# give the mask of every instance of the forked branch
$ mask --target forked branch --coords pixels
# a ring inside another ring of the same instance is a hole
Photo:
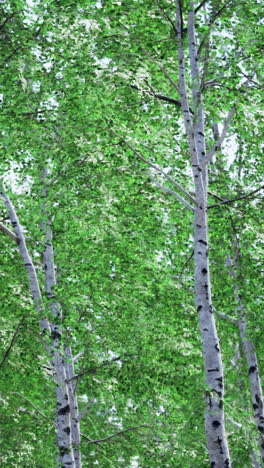
[[[221,149],[221,146],[225,138],[231,122],[231,120],[235,112],[236,108],[234,106],[229,112],[227,117],[221,134],[218,140],[214,145],[212,149],[207,153],[205,157],[201,162],[200,164],[201,168],[203,168],[210,162],[217,151]]]

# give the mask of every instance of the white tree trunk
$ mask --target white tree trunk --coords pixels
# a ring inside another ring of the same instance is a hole
[[[51,324],[53,341],[53,352],[54,366],[57,378],[56,385],[56,391],[64,397],[64,403],[63,407],[58,405],[56,418],[58,431],[58,446],[61,447],[61,434],[66,432],[69,436],[68,444],[73,454],[74,461],[73,468],[81,468],[80,435],[80,426],[78,418],[78,404],[73,382],[71,379],[74,374],[74,366],[71,348],[69,344],[65,346],[62,342],[62,330],[61,325],[63,318],[62,310],[60,304],[56,301],[53,289],[56,284],[56,278],[53,247],[52,241],[53,235],[48,216],[45,209],[45,205],[43,202],[42,209],[43,218],[42,221],[42,229],[45,236],[45,246],[43,255],[46,295],[49,302],[49,307],[55,324]],[[43,183],[46,183],[47,171],[44,168],[42,178]],[[47,188],[43,187],[42,193],[44,200],[47,195]]]
[[[56,375],[56,392],[57,414],[56,420],[57,438],[57,444],[59,452],[59,460],[60,466],[72,468],[75,468],[73,453],[71,446],[71,439],[69,430],[70,426],[70,417],[69,398],[66,386],[66,374],[64,366],[64,359],[60,354],[59,348],[60,344],[61,332],[60,326],[55,324],[51,326],[47,318],[43,317],[45,313],[45,309],[43,303],[38,280],[32,259],[28,251],[23,233],[15,210],[9,198],[2,189],[1,194],[7,208],[9,215],[17,240],[19,251],[28,275],[29,285],[32,298],[39,316],[39,324],[42,335],[46,337],[46,350],[49,356]],[[57,304],[52,305],[54,314],[58,315]],[[50,299],[51,291],[46,294]],[[51,273],[49,269],[48,276],[50,278]],[[46,254],[48,256],[49,245]]]
[[[238,324],[241,340],[247,363],[251,396],[251,400],[253,409],[255,424],[259,433],[259,438],[260,454],[264,463],[264,418],[263,395],[261,382],[259,374],[259,369],[258,362],[253,343],[248,332],[247,318],[244,305],[241,298],[239,285],[235,281],[234,288],[234,293],[237,303],[238,303],[237,310],[239,314]],[[232,261],[229,255],[226,262],[231,276],[236,280],[236,274],[233,267],[239,268],[239,259],[241,254],[237,237],[234,234],[234,240],[233,244],[235,249],[235,255]]]
[[[188,38],[194,114],[193,119],[190,114],[185,81],[185,72],[183,38],[183,25],[181,1],[176,2],[178,51],[179,79],[180,95],[183,115],[188,139],[190,156],[192,164],[196,203],[194,225],[194,251],[195,273],[195,291],[197,311],[199,316],[200,331],[202,341],[207,388],[206,397],[205,427],[206,431],[207,445],[211,468],[231,468],[231,463],[225,429],[223,401],[224,393],[224,385],[223,368],[218,336],[216,329],[211,297],[211,290],[208,253],[209,252],[208,235],[207,204],[207,165],[202,169],[200,165],[206,157],[204,127],[204,116],[200,85],[198,59],[195,40],[194,17],[194,3],[190,1],[188,17]]]

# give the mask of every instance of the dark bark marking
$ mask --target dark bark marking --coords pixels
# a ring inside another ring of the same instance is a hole
[[[252,404],[254,411],[258,409],[258,405],[254,403]]]
[[[220,454],[221,454],[225,453],[223,451],[222,444],[222,440],[218,435],[217,442],[219,446]]]
[[[264,434],[264,427],[259,425],[258,428],[259,431],[263,434]]]
[[[63,415],[67,414],[70,410],[70,406],[68,405],[65,406],[59,410],[58,411],[58,415]]]
[[[195,178],[198,178],[198,175],[195,175]]]
[[[198,254],[201,255],[202,255],[202,252],[199,251]]]
[[[202,228],[202,225],[196,224],[197,228]]]
[[[213,468],[215,466],[215,462],[211,462],[211,463],[210,467]]]
[[[207,245],[207,242],[201,239],[198,241],[198,242],[204,245]]]
[[[61,334],[55,330],[53,330],[51,334],[52,341],[53,340],[59,339],[61,338]]]
[[[216,429],[222,424],[217,420],[214,420],[212,423],[213,428]]]
[[[67,454],[68,452],[69,454],[69,449],[67,447],[61,446],[59,448],[59,452],[61,456],[63,456]]]
[[[218,344],[217,345],[216,343],[215,348],[217,351],[218,353],[220,350]]]
[[[209,311],[212,315],[213,313],[213,308],[211,304],[209,307]]]
[[[204,136],[203,132],[198,132],[198,135],[200,135],[204,137]]]
[[[204,328],[203,331],[208,331],[208,328]]]
[[[202,156],[205,156],[205,152],[203,150],[201,153]]]
[[[197,308],[197,312],[200,312],[202,309],[202,305],[199,305]]]
[[[71,431],[70,428],[71,427],[67,427],[63,429],[64,432],[69,435]]]
[[[230,467],[230,463],[229,459],[226,459],[225,462],[225,466],[224,464],[225,468],[229,468]]]
[[[263,406],[263,404],[258,394],[255,394],[256,403],[257,403],[260,408],[264,407]]]
[[[218,404],[219,409],[222,409],[223,407],[223,402],[222,398],[219,402],[219,406]]]
[[[251,366],[249,369],[249,374],[254,373],[256,370],[256,366]]]
[[[207,269],[205,268],[202,269],[202,274],[205,275],[207,274]]]
[[[218,367],[216,368],[208,369],[207,372],[215,372],[213,371],[219,372],[219,368]]]

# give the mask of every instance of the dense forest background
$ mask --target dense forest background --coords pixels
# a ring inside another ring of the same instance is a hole
[[[0,1],[0,110],[1,192],[0,247],[1,251],[0,380],[1,426],[0,459],[1,467],[74,467],[131,468],[232,466],[221,461],[222,441],[218,436],[219,453],[210,450],[210,439],[220,424],[204,429],[204,415],[210,413],[210,401],[216,397],[221,410],[224,399],[226,437],[233,467],[262,467],[264,458],[264,420],[261,381],[264,363],[263,312],[263,148],[262,137],[263,3],[257,0],[227,0],[194,2],[168,0],[40,1]],[[225,395],[218,393],[204,376],[208,372],[206,357],[208,344],[199,330],[197,300],[197,262],[194,217],[199,208],[199,193],[203,198],[208,216],[210,277],[211,292],[210,313],[216,323],[224,371]],[[208,181],[201,194],[195,183],[194,156],[202,164],[197,146],[191,151],[203,119],[206,148],[204,152]],[[189,101],[189,128],[184,108],[184,99]],[[185,91],[180,75],[184,64]],[[192,30],[196,40],[190,41]]]

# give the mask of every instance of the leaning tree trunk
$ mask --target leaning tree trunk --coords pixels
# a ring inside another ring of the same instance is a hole
[[[178,58],[179,74],[179,87],[182,111],[189,145],[189,149],[192,166],[196,205],[195,209],[194,230],[195,291],[197,311],[199,316],[200,331],[202,342],[207,385],[206,398],[205,425],[208,453],[212,468],[218,468],[231,467],[231,463],[225,429],[223,400],[224,394],[224,383],[222,359],[212,306],[208,251],[209,250],[208,235],[207,202],[207,171],[206,150],[204,130],[204,115],[199,74],[199,63],[196,49],[194,3],[190,2],[189,7],[187,31],[188,35],[190,66],[190,71],[192,82],[192,101],[194,116],[190,113],[186,87],[183,39],[183,22],[182,1],[177,1],[176,15],[177,21]]]
[[[75,468],[73,450],[71,445],[70,424],[70,415],[69,396],[66,381],[66,373],[64,363],[59,351],[61,335],[61,327],[57,324],[51,325],[45,315],[45,310],[35,269],[32,259],[28,251],[25,239],[15,210],[9,198],[1,187],[1,195],[8,211],[9,215],[16,237],[16,241],[18,245],[19,252],[27,272],[29,283],[30,292],[39,317],[39,324],[42,335],[46,338],[46,349],[56,376],[56,401],[57,405],[56,418],[57,443],[59,454],[58,458],[60,466],[64,467]],[[58,307],[55,303],[52,307],[55,318],[60,314]],[[52,292],[47,294],[48,300],[52,299]]]

